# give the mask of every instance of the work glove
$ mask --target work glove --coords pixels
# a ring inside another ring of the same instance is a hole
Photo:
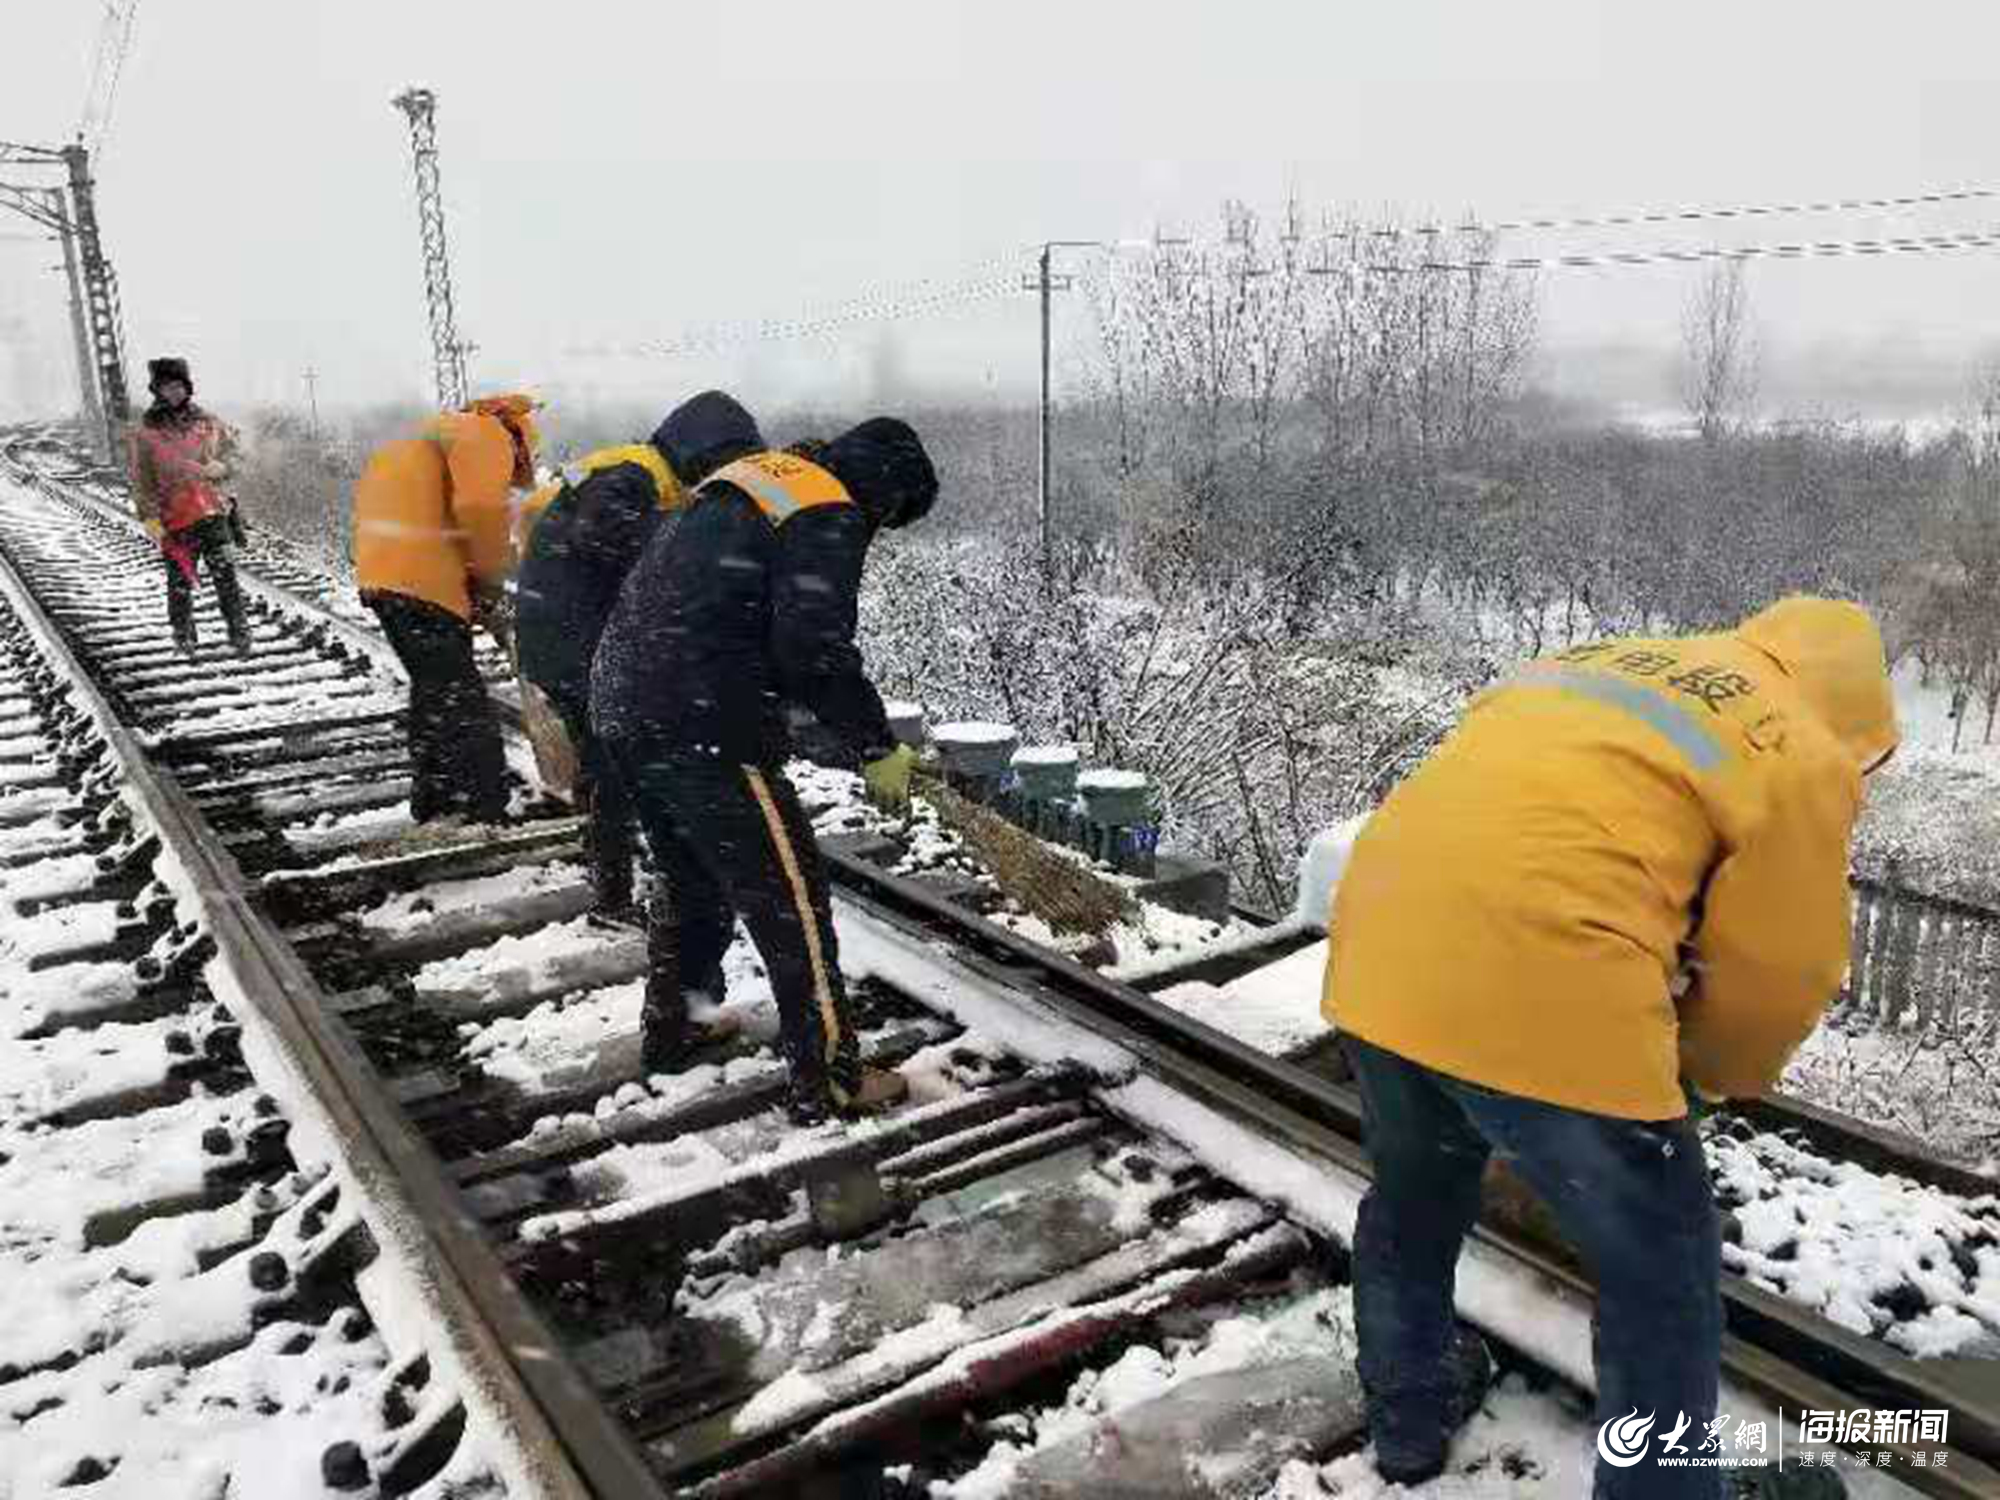
[[[141,522],[146,532],[153,542],[157,544],[163,542],[165,533],[164,524],[157,518],[147,518]]]
[[[1724,1095],[1708,1092],[1685,1076],[1680,1080],[1687,1106],[1687,1117],[1690,1125],[1697,1125],[1729,1102]]]
[[[908,745],[900,745],[887,754],[866,763],[863,768],[863,775],[869,800],[884,812],[899,815],[908,812],[912,771],[918,757]]]

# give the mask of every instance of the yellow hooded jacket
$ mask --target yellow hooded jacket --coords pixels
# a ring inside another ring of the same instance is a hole
[[[682,505],[686,497],[683,487],[659,449],[650,443],[635,443],[595,450],[573,465],[566,465],[557,480],[538,488],[521,499],[512,518],[512,546],[516,563],[526,553],[528,542],[543,515],[564,492],[580,484],[592,474],[624,464],[634,464],[645,470],[653,482],[660,510],[670,512]]]
[[[533,477],[520,462],[509,426],[522,433],[531,467],[536,438],[530,398],[518,395],[477,400],[466,409],[434,418],[419,436],[386,444],[372,456],[357,484],[353,504],[355,571],[360,592],[397,594],[423,599],[470,621],[473,591],[499,588],[513,568],[511,493]]]
[[[1361,834],[1333,902],[1323,1013],[1342,1030],[1448,1075],[1499,1091],[1603,1115],[1655,1121],[1684,1115],[1683,1078],[1709,1096],[1756,1096],[1769,1088],[1837,991],[1849,956],[1848,851],[1864,774],[1894,750],[1898,735],[1881,640],[1870,615],[1854,604],[1798,596],[1778,603],[1725,634],[1593,642],[1536,662],[1476,699],[1446,743],[1388,797]],[[1675,998],[1684,962],[1694,982]]]

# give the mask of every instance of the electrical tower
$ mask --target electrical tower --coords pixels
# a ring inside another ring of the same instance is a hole
[[[391,102],[407,116],[411,133],[421,244],[437,397],[440,407],[451,411],[464,405],[467,398],[465,347],[456,330],[439,169],[435,119],[436,95],[428,89],[410,88]]]
[[[67,199],[61,189],[0,183],[0,207],[10,207],[53,230],[61,240],[71,275],[74,320],[78,301],[82,309],[78,364],[84,413],[103,430],[106,457],[115,461],[119,452],[123,426],[130,416],[122,323],[116,277],[102,249],[88,149],[81,142],[59,150],[0,142],[0,165],[63,169],[67,179]]]
[[[122,313],[115,274],[102,250],[87,148],[80,142],[64,148],[61,154],[68,170],[74,233],[81,269],[100,394],[107,424],[123,424],[131,415],[125,367]]]

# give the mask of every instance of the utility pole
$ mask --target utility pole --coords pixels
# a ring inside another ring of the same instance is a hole
[[[1037,508],[1039,547],[1045,565],[1050,557],[1051,537],[1050,501],[1052,453],[1051,355],[1052,292],[1071,288],[1073,278],[1066,276],[1058,278],[1052,275],[1052,254],[1058,248],[1095,247],[1096,241],[1047,241],[1040,248],[1036,276],[1024,280],[1024,287],[1038,292],[1040,332],[1040,386],[1038,420],[1038,463]]]
[[[1185,242],[1166,239],[1157,234],[1150,241],[1052,240],[1041,244],[1036,275],[1023,278],[1023,288],[1039,293],[1040,339],[1040,389],[1038,431],[1038,480],[1037,493],[1039,544],[1044,563],[1049,559],[1052,538],[1050,506],[1053,447],[1051,384],[1051,356],[1052,292],[1071,289],[1074,277],[1052,273],[1052,253],[1060,249],[1091,249],[1111,252],[1131,248],[1159,249]]]
[[[309,408],[310,434],[316,445],[319,438],[319,417],[316,398],[316,387],[319,373],[310,365],[303,371],[303,378],[308,392]]]
[[[435,116],[436,96],[430,89],[412,87],[391,101],[407,117],[411,135],[422,254],[437,398],[441,409],[462,408],[466,401],[465,348],[456,330],[439,169]]]

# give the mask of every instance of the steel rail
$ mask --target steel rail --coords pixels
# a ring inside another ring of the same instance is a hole
[[[255,908],[251,884],[178,785],[158,772],[22,577],[4,537],[0,537],[0,591],[49,659],[73,682],[72,701],[91,718],[126,774],[125,797],[156,829],[184,875],[178,884],[216,944],[210,986],[239,999],[263,1028],[342,1155],[345,1169],[362,1190],[365,1214],[378,1245],[395,1251],[405,1286],[436,1308],[451,1354],[474,1389],[464,1393],[515,1446],[537,1494],[561,1500],[657,1500],[663,1491],[648,1462],[561,1351],[557,1339],[511,1281],[431,1151],[411,1127],[358,1049],[331,1017],[325,996],[280,931]]]
[[[954,959],[990,982],[1052,1009],[1131,1054],[1161,1081],[1329,1168],[1368,1177],[1364,1122],[1357,1093],[1175,1011],[1145,992],[1091,970],[947,901],[919,884],[837,851],[824,852],[844,901],[884,923],[934,938],[945,929]],[[1921,1493],[1965,1499],[2000,1494],[2000,1391],[1992,1361],[1917,1360],[1845,1330],[1782,1297],[1725,1274],[1725,1378],[1794,1410],[1844,1408],[1857,1404],[1951,1411],[1953,1466],[1897,1469],[1896,1479]],[[1483,1224],[1474,1234],[1479,1245],[1518,1264],[1532,1289],[1570,1306],[1595,1295],[1588,1277],[1564,1257]],[[1897,1445],[1865,1443],[1866,1451],[1894,1450]]]
[[[851,856],[827,849],[826,856],[844,903],[879,923],[934,940],[943,928],[952,957],[998,988],[1058,1012],[1131,1054],[1143,1070],[1311,1161],[1365,1179],[1368,1169],[1360,1107],[1353,1091],[1173,1011],[1138,987],[1105,977],[962,909],[921,886]],[[1952,1411],[1961,1436],[1951,1444],[1959,1467],[1898,1470],[1896,1480],[1924,1493],[1955,1498],[2000,1494],[2000,1419],[1993,1404],[1963,1394],[1968,1361],[1916,1361],[1842,1330],[1775,1295],[1726,1278],[1731,1331],[1725,1352],[1725,1371],[1735,1385],[1789,1407],[1822,1409],[1891,1397],[1914,1407],[1943,1406]],[[1513,1263],[1541,1293],[1573,1307],[1590,1299],[1590,1282],[1564,1259],[1483,1226],[1474,1236],[1482,1248]],[[357,645],[369,635],[301,596],[256,580],[292,608],[334,623]],[[1878,1162],[1893,1150],[1881,1132],[1869,1143]],[[516,705],[497,697],[496,703],[511,714]]]

